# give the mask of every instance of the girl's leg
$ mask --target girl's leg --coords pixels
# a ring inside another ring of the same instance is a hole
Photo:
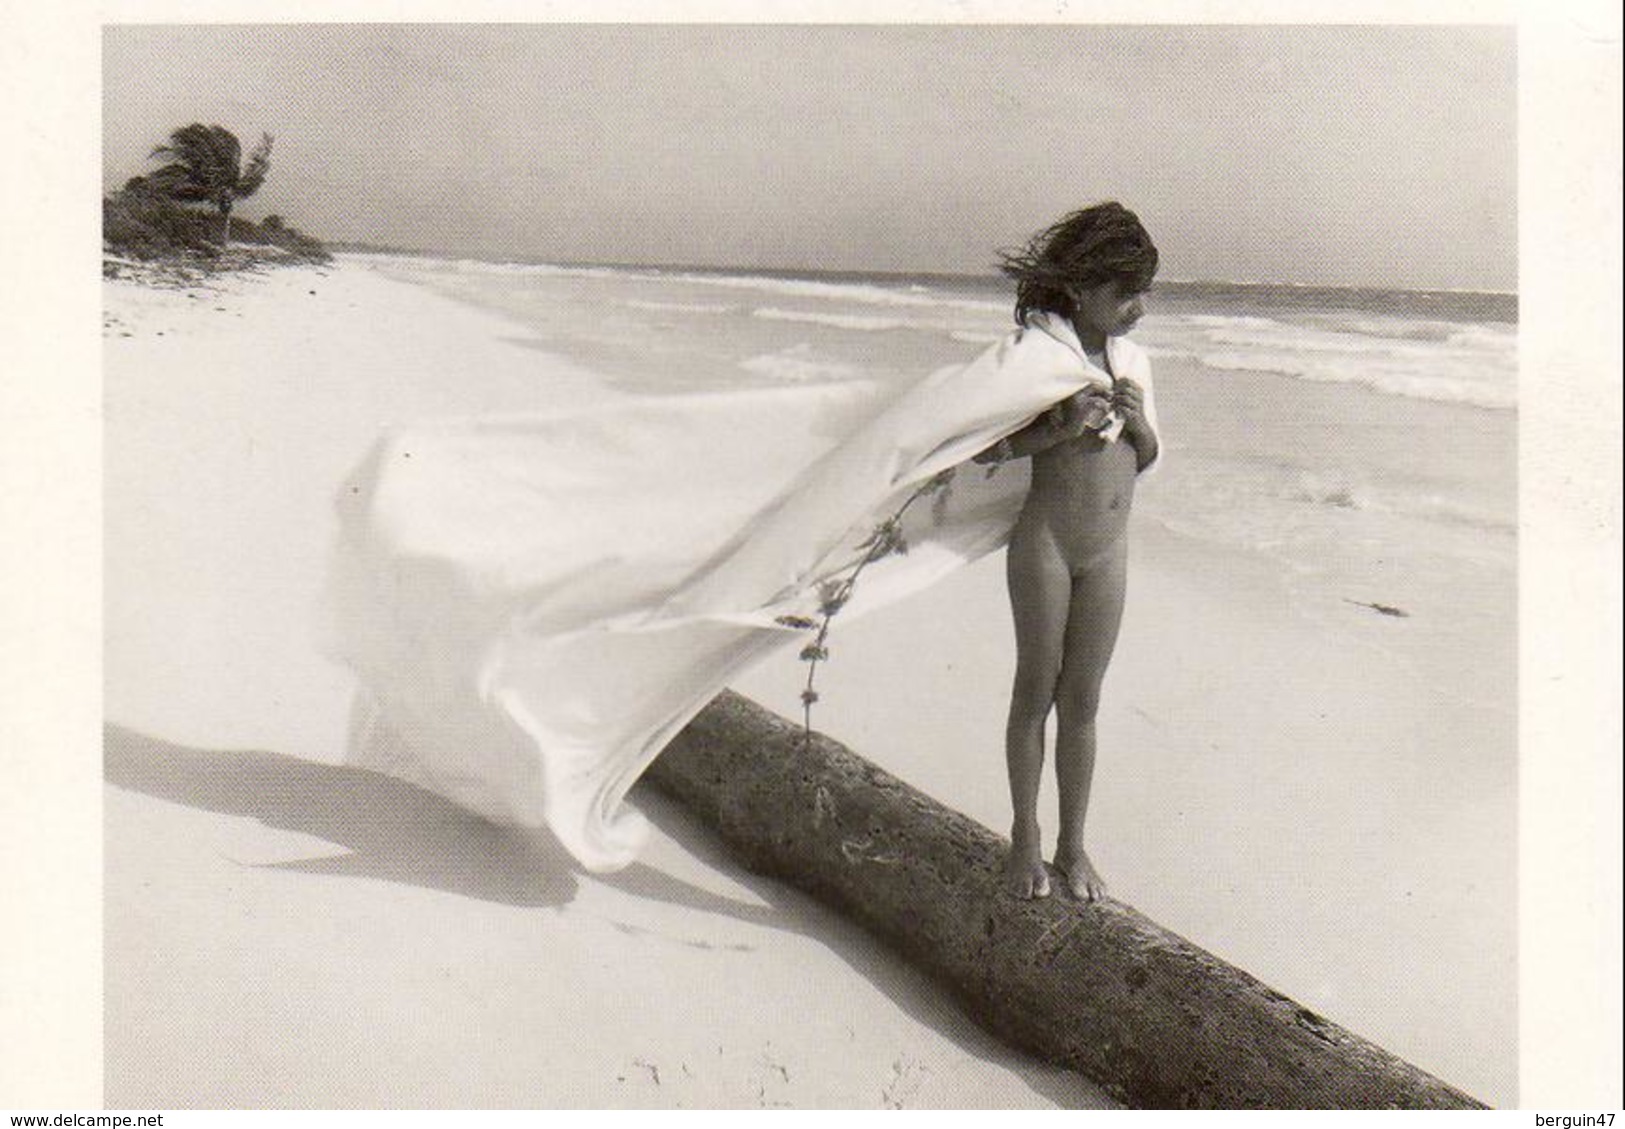
[[[1007,577],[1017,645],[1017,662],[1006,733],[1006,750],[1013,811],[1011,855],[1005,868],[1005,888],[1023,899],[1048,895],[1049,881],[1043,862],[1037,806],[1044,756],[1045,727],[1061,672],[1072,581],[1052,536],[1043,527],[1018,524],[1007,553]]]
[[[1096,720],[1102,683],[1117,640],[1126,591],[1126,538],[1072,576],[1072,593],[1061,674],[1055,697],[1058,716],[1056,759],[1060,821],[1055,863],[1075,896],[1092,902],[1103,895],[1105,887],[1084,848],[1084,828],[1096,756]]]

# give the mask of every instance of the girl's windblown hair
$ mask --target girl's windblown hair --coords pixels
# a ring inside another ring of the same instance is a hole
[[[1158,253],[1146,229],[1132,211],[1113,201],[1075,211],[1033,237],[1021,251],[1001,253],[1001,271],[1018,283],[1014,319],[1023,326],[1034,310],[1045,310],[1069,317],[1075,312],[1069,289],[1117,281],[1128,292],[1148,290],[1158,266]]]

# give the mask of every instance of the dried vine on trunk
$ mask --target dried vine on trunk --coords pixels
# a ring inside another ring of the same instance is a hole
[[[818,615],[816,619],[794,615],[779,616],[777,621],[783,625],[816,632],[813,639],[800,652],[800,660],[808,664],[807,680],[800,696],[803,707],[803,741],[810,741],[812,733],[811,719],[812,707],[820,699],[815,684],[818,665],[829,658],[828,639],[833,619],[850,600],[858,579],[869,564],[895,554],[907,554],[908,544],[902,529],[902,520],[909,509],[920,499],[935,495],[944,500],[957,468],[949,468],[927,480],[914,490],[895,512],[875,526],[868,537],[856,547],[861,554],[845,575],[837,574],[820,582]]]

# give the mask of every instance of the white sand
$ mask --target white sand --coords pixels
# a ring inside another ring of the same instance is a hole
[[[106,1095],[108,1107],[1008,1107],[1103,1104],[1090,1085],[1008,1050],[967,1022],[939,990],[862,933],[798,894],[740,872],[676,809],[644,796],[658,832],[642,862],[617,877],[584,877],[443,803],[341,765],[348,677],[316,656],[313,609],[330,532],[329,495],[385,422],[439,414],[502,411],[609,394],[588,376],[543,369],[525,330],[351,265],[282,271],[183,291],[106,283],[106,707],[110,733],[106,811]],[[980,782],[992,802],[1003,782],[993,770]]]
[[[111,1106],[1023,1106],[1099,1104],[1091,1086],[1005,1049],[964,1020],[943,994],[867,937],[803,897],[734,868],[681,812],[642,794],[659,832],[642,863],[618,877],[581,877],[450,807],[340,765],[349,678],[316,656],[312,612],[330,532],[330,493],[387,420],[499,411],[619,394],[538,354],[539,341],[518,325],[352,265],[235,280],[197,295],[107,284],[107,718],[114,725],[107,808],[107,1098]],[[1129,610],[1107,688],[1090,844],[1116,895],[1306,1004],[1494,1105],[1516,1101],[1514,777],[1509,713],[1439,695],[1384,649],[1393,632],[1431,630],[1327,597],[1317,615],[1343,617],[1334,647],[1261,561],[1181,538],[1138,525]],[[1000,559],[989,559],[906,604],[836,628],[817,724],[934,795],[1002,832],[1009,818],[1000,743],[1012,652]],[[803,669],[791,659],[753,672],[738,688],[792,715]],[[1153,488],[1178,489],[1173,468]]]

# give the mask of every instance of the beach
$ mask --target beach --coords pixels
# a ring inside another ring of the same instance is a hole
[[[657,829],[641,861],[618,875],[590,876],[434,797],[343,765],[351,677],[320,651],[316,607],[334,531],[333,493],[384,427],[424,419],[543,410],[651,394],[843,380],[899,380],[971,356],[1009,324],[995,295],[947,279],[886,282],[350,255],[329,267],[290,268],[169,289],[105,282],[106,1104],[124,1107],[1065,1107],[1110,1104],[1086,1081],[1033,1062],[977,1029],[939,988],[817,902],[738,868],[684,812],[641,788],[633,796]],[[1316,299],[1178,289],[1141,335],[1155,362],[1166,456],[1136,500],[1128,613],[1105,691],[1090,847],[1115,896],[1313,1009],[1495,1106],[1516,1103],[1516,869],[1515,400],[1500,370],[1515,331],[1500,308],[1323,309]],[[997,553],[914,598],[835,629],[814,724],[933,796],[1001,832],[1009,825],[1001,739],[1014,649]],[[805,672],[791,655],[756,668],[734,688],[790,717]]]

